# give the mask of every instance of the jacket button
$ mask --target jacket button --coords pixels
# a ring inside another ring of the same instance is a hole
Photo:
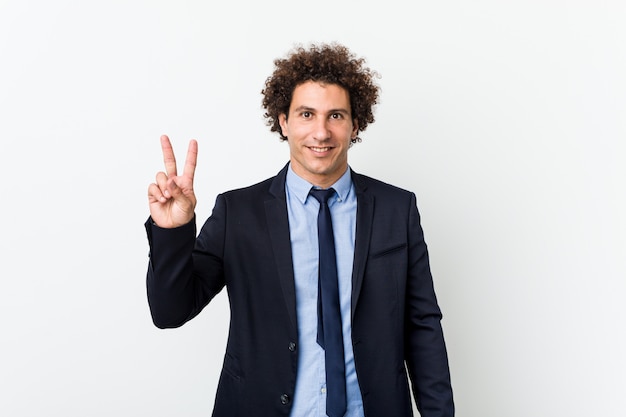
[[[290,401],[290,397],[286,394],[282,394],[280,397],[281,404],[286,405],[288,405]]]
[[[289,351],[294,352],[296,349],[296,343],[294,342],[290,342],[288,347]]]

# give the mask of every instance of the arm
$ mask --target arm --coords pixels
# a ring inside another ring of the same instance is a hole
[[[179,327],[197,315],[224,286],[223,261],[222,263],[225,209],[223,197],[219,195],[212,215],[207,221],[200,235],[196,240],[196,228],[195,219],[185,225],[172,229],[160,228],[150,218],[145,224],[150,246],[150,258],[147,275],[147,288],[148,300],[154,324],[160,328]]]
[[[190,141],[183,174],[178,175],[173,151],[168,136],[162,136],[161,141],[166,171],[157,173],[156,182],[149,186],[148,195],[151,216],[145,225],[150,247],[150,259],[147,276],[147,294],[153,320],[157,328],[178,327],[198,314],[202,309],[224,286],[222,271],[221,254],[211,253],[204,249],[194,250],[196,243],[196,227],[194,213],[196,199],[193,190],[193,179],[197,157],[197,141]],[[205,236],[203,246],[207,246],[206,242],[224,242],[219,236],[222,225],[224,204],[216,204],[213,215],[206,223],[212,226]]]
[[[454,408],[446,348],[440,321],[442,317],[436,298],[429,264],[427,248],[424,239],[414,194],[412,195],[409,211],[409,257],[406,300],[405,336],[407,364],[418,409],[422,417],[453,417]]]

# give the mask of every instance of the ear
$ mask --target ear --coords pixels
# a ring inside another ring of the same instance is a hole
[[[287,123],[287,118],[285,114],[283,113],[282,112],[279,116],[279,124],[281,128],[281,131],[282,135],[286,137],[288,128]]]
[[[355,119],[353,119],[353,128],[351,136],[351,139],[355,139],[357,137],[359,124],[358,125],[358,121],[355,117]]]

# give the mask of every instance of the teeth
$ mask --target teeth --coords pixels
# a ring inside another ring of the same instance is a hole
[[[331,149],[330,147],[311,147],[311,149],[317,152],[323,152],[327,151]]]

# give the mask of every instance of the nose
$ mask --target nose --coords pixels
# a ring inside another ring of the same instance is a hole
[[[314,127],[313,136],[314,139],[320,141],[325,141],[330,139],[331,135],[327,118],[318,118],[315,123]]]

